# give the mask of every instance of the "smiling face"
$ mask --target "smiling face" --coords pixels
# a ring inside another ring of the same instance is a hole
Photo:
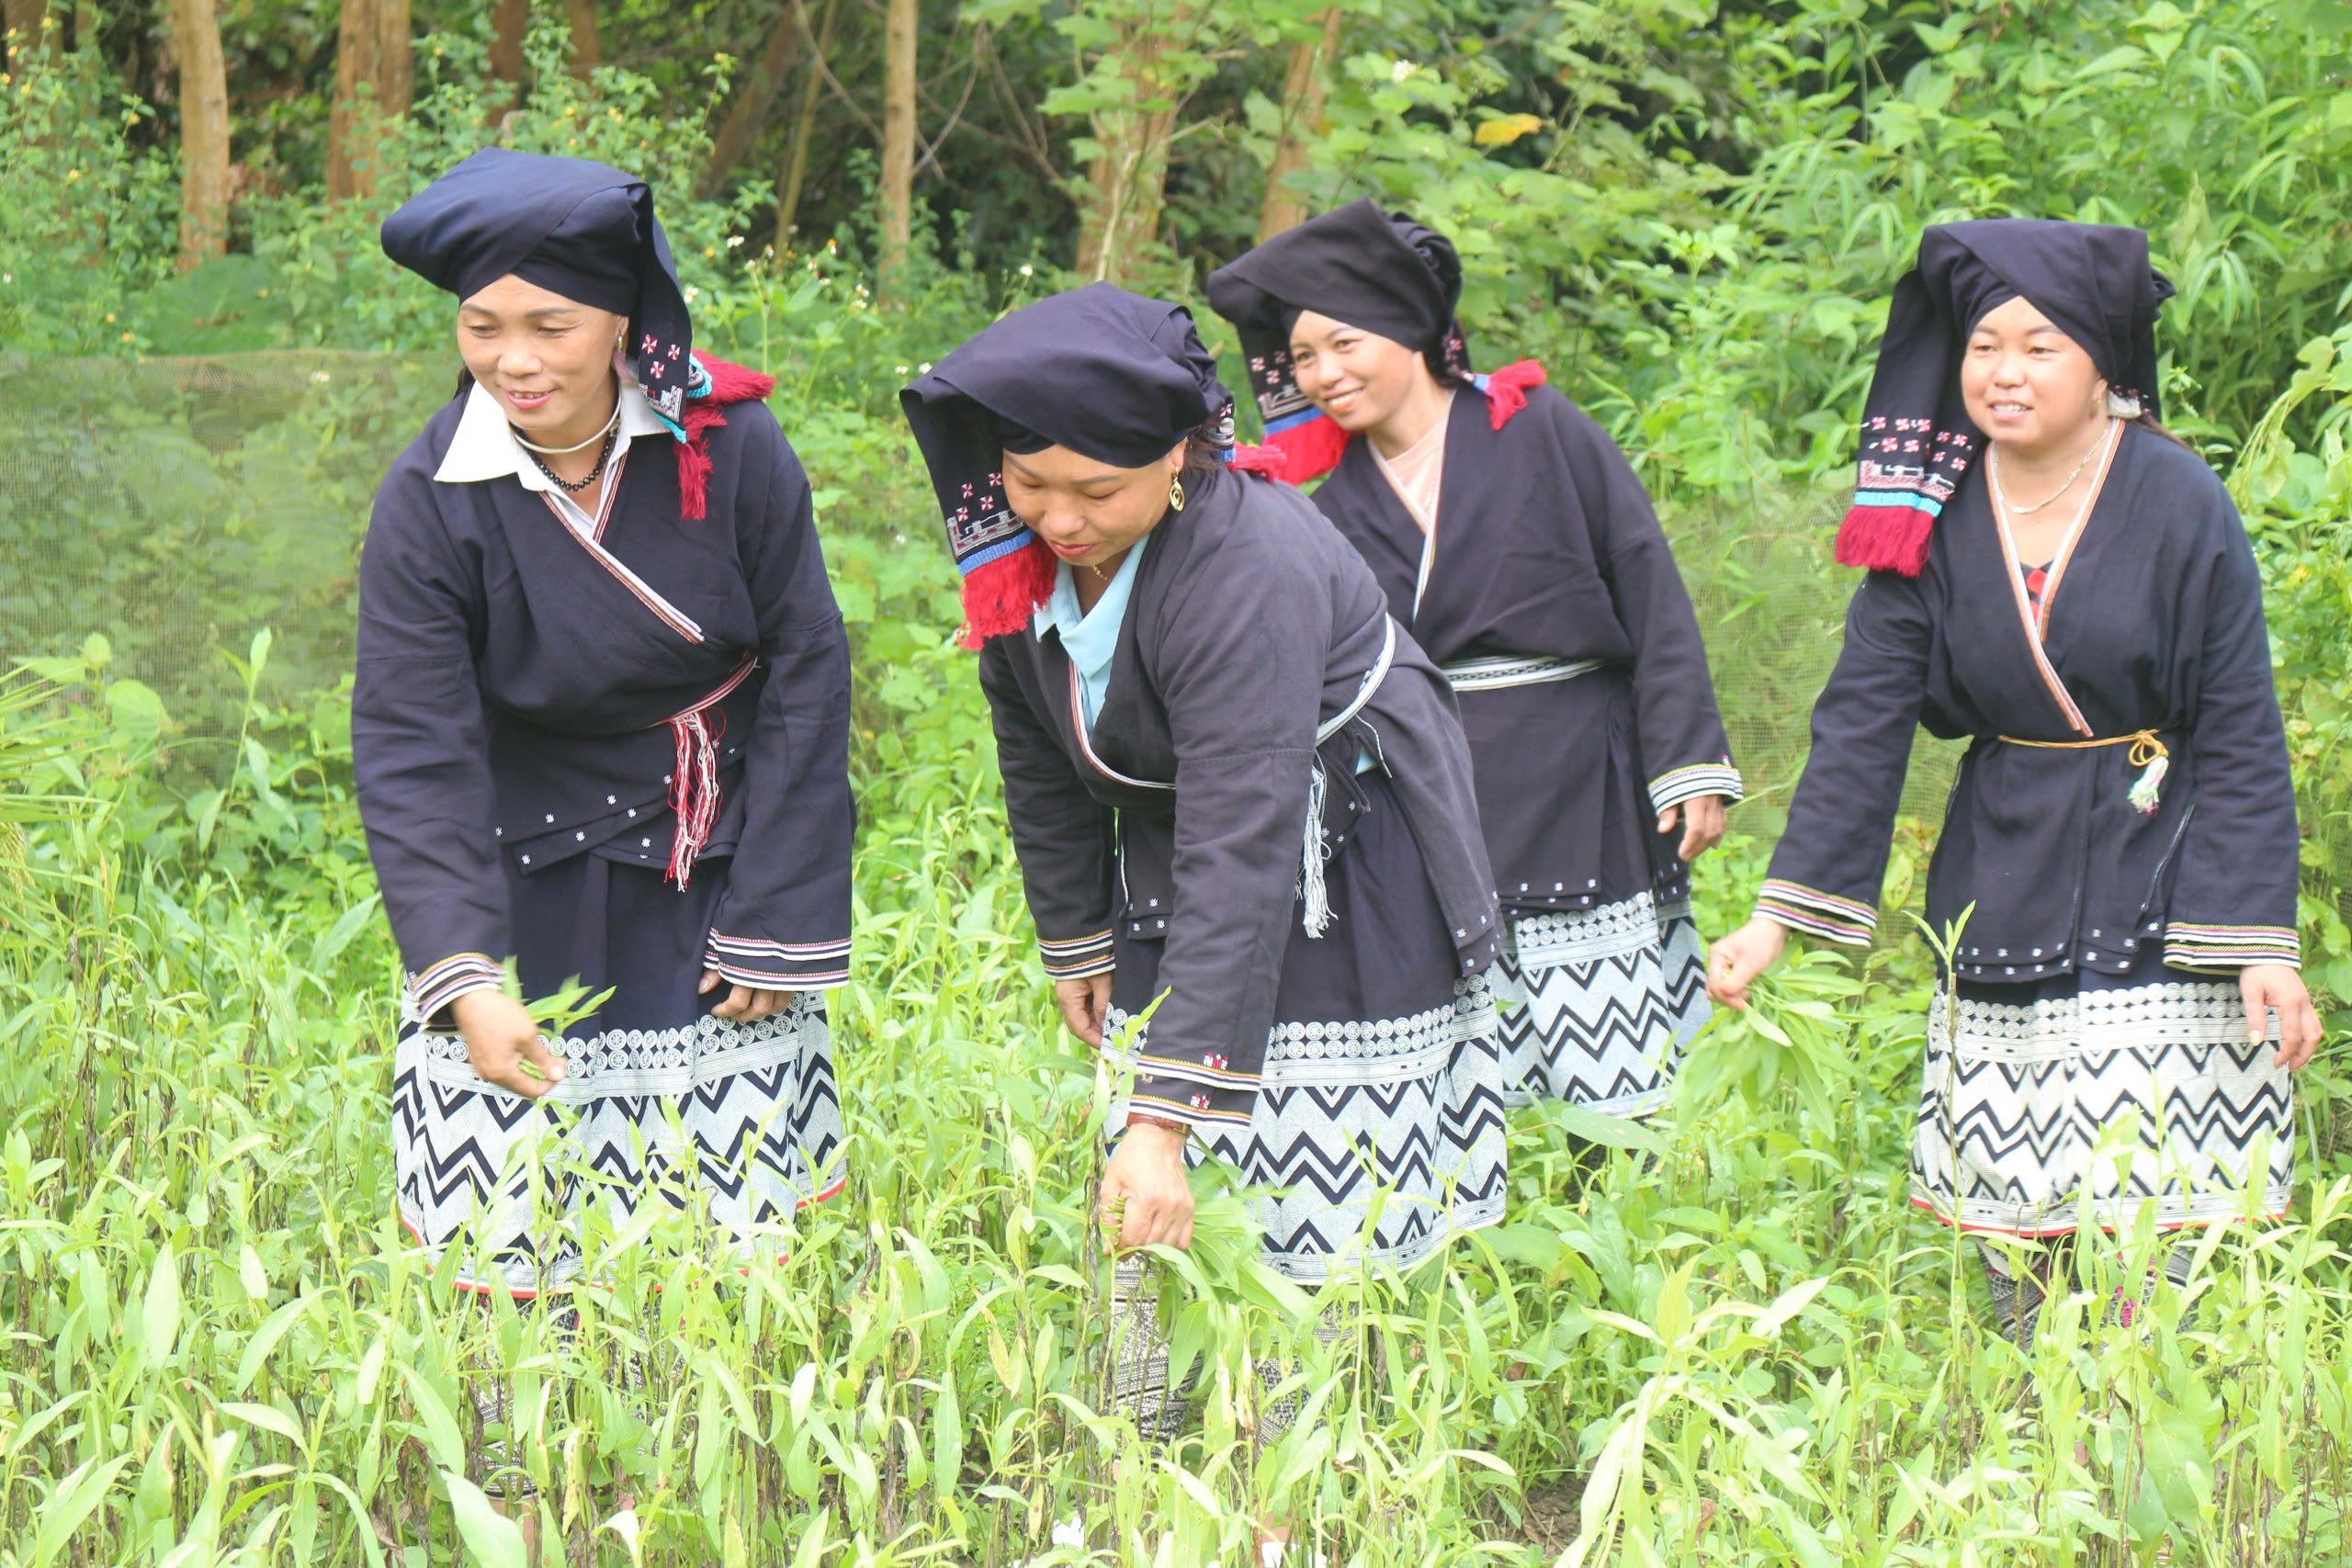
[[[611,413],[616,391],[615,351],[627,324],[624,317],[581,304],[510,275],[465,299],[458,310],[458,344],[468,370],[497,399],[509,422],[541,445],[560,446],[593,435]]]
[[[2056,456],[2080,450],[2103,417],[2107,385],[2088,354],[2022,297],[2008,300],[1985,314],[1970,333],[1960,372],[1965,412],[1987,437],[2021,457]]]
[[[1436,385],[1420,353],[1402,344],[1311,311],[1302,312],[1292,331],[1290,348],[1299,389],[1342,429],[1355,434],[1385,426],[1426,383]]]
[[[1122,554],[1155,526],[1169,511],[1170,488],[1183,462],[1187,446],[1181,441],[1164,457],[1138,468],[1120,468],[1058,446],[1026,454],[1003,453],[1003,472],[1009,508],[1062,559],[1075,566],[1099,566]]]

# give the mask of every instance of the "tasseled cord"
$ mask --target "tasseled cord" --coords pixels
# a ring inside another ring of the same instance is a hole
[[[682,891],[688,886],[695,859],[707,844],[717,819],[721,799],[716,743],[717,738],[705,716],[706,709],[699,708],[669,720],[675,741],[675,760],[669,796],[675,824],[673,849],[665,877]]]
[[[708,480],[714,468],[707,444],[707,431],[725,423],[723,406],[736,402],[764,400],[774,392],[775,378],[710,355],[695,355],[711,379],[707,394],[689,398],[683,406],[682,422],[687,438],[677,446],[682,515],[688,520],[700,520],[707,514]]]
[[[1326,849],[1322,826],[1329,785],[1324,767],[1319,758],[1311,764],[1298,892],[1302,904],[1302,926],[1308,938],[1320,938],[1327,932],[1332,919],[1325,875]]]
[[[1934,519],[1924,511],[1909,506],[1858,505],[1851,507],[1838,528],[1834,555],[1838,564],[1875,570],[1889,570],[1907,578],[1917,578],[1924,570],[1928,558]]]
[[[1020,631],[1027,626],[1037,608],[1050,598],[1056,583],[1057,559],[1043,541],[1034,539],[1021,547],[979,566],[962,576],[961,599],[965,623],[957,639],[963,648],[976,651],[990,637]]]

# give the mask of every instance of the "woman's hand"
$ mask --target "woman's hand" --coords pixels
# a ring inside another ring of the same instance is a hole
[[[1707,989],[1712,999],[1738,1010],[1746,1010],[1748,1003],[1748,985],[1779,959],[1787,941],[1787,928],[1768,918],[1757,915],[1735,932],[1710,944]]]
[[[791,1005],[797,995],[794,991],[761,988],[733,984],[727,998],[711,1008],[712,1015],[740,1023],[749,1023],[783,1011]],[[706,968],[697,988],[699,995],[708,995],[726,980],[718,971]]]
[[[2250,1042],[2260,1042],[2267,1036],[2267,1010],[2276,1010],[2279,1021],[2280,1041],[2276,1064],[2291,1071],[2308,1063],[2323,1038],[2323,1029],[2306,987],[2298,971],[2285,964],[2248,964],[2239,972],[2240,987],[2245,1003]]]
[[[1145,1122],[1127,1128],[1108,1161],[1101,1187],[1104,1219],[1119,1224],[1118,1247],[1123,1250],[1160,1244],[1185,1250],[1192,1240],[1194,1206],[1182,1156],[1188,1134],[1183,1129]]]
[[[1087,1044],[1099,1049],[1102,1043],[1103,1026],[1112,993],[1113,973],[1107,972],[1054,982],[1055,998],[1064,1021],[1073,1034]]]
[[[1692,862],[1721,840],[1727,828],[1727,808],[1724,796],[1713,795],[1695,796],[1658,814],[1656,829],[1661,834],[1672,832],[1679,824],[1684,832],[1677,852],[1684,863]]]
[[[537,1024],[523,1004],[495,989],[485,988],[462,994],[450,1007],[473,1071],[485,1080],[521,1097],[535,1099],[547,1094],[566,1077],[565,1062],[548,1049]]]

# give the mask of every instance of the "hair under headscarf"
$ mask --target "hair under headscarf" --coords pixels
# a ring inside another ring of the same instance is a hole
[[[1099,283],[1048,298],[1010,313],[963,344],[900,393],[903,410],[922,453],[943,512],[948,541],[963,580],[964,646],[1023,628],[1052,592],[1057,558],[1009,508],[1002,476],[1002,454],[1059,446],[1117,468],[1140,468],[1195,434],[1229,448],[1232,403],[1185,308]]]
[[[2160,305],[2174,293],[2172,283],[2150,265],[2147,234],[2138,229],[2053,220],[1987,220],[1931,226],[1922,234],[1917,263],[1896,286],[1860,432],[1856,500],[1839,529],[1836,558],[1846,564],[1916,576],[1925,568],[1935,523],[1982,448],[1984,437],[1967,415],[1960,389],[1960,370],[1968,336],[1986,313],[2012,299],[2023,297],[2086,353],[2118,400],[2157,414],[2157,365],[2153,329]]]
[[[1299,389],[1289,345],[1298,316],[1309,310],[1414,349],[1442,383],[1469,382],[1498,394],[1497,426],[1524,402],[1524,388],[1544,379],[1541,367],[1527,360],[1490,378],[1475,377],[1456,313],[1463,283],[1459,255],[1448,238],[1400,213],[1389,213],[1365,197],[1277,234],[1209,276],[1205,288],[1213,307],[1238,329],[1268,445],[1283,456],[1281,477],[1299,484],[1330,470],[1351,439]]]
[[[649,184],[624,172],[589,160],[526,153],[492,146],[470,154],[397,209],[382,225],[380,242],[390,259],[464,300],[503,276],[514,275],[576,303],[628,318],[619,360],[678,440],[683,515],[703,517],[711,465],[706,432],[725,423],[720,409],[729,402],[763,400],[774,390],[773,378],[693,351],[691,320]]]

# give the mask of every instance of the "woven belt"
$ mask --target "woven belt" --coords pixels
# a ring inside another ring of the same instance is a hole
[[[2154,729],[2144,728],[2121,736],[2064,741],[2043,741],[2002,735],[1995,738],[2002,743],[2033,749],[2062,750],[2085,750],[2128,745],[2132,748],[2127,757],[2128,765],[2143,771],[2128,791],[2128,802],[2143,815],[2154,815],[2160,803],[2160,788],[2169,770],[2169,749]]]
[[[1492,690],[1574,680],[1607,667],[1607,660],[1572,660],[1546,657],[1493,657],[1463,660],[1442,666],[1442,671],[1457,693]]]

